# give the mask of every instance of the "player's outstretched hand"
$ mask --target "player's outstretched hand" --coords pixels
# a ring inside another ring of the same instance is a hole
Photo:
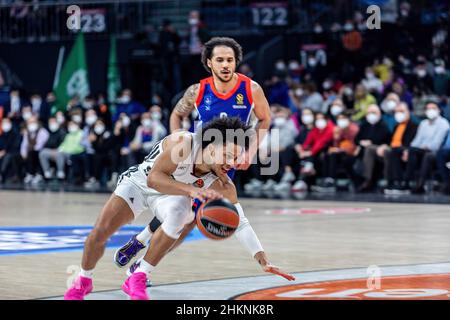
[[[264,271],[265,272],[272,273],[281,276],[290,281],[296,280],[295,279],[295,277],[290,274],[286,273],[283,271],[278,267],[273,265],[268,264],[262,267]]]
[[[197,198],[201,201],[221,199],[223,198],[223,195],[214,190],[210,189],[208,189],[194,188],[189,194],[191,198]]]

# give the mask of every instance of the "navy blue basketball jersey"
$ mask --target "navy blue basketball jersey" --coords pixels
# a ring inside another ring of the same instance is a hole
[[[217,91],[214,86],[213,77],[206,78],[200,81],[199,93],[195,105],[198,112],[198,117],[197,121],[201,123],[206,123],[216,117],[239,117],[244,123],[248,124],[250,119],[251,114],[253,107],[253,101],[251,91],[251,79],[237,72],[238,80],[234,88],[226,94],[222,94]]]

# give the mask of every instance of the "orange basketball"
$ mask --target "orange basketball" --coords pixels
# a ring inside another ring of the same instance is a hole
[[[229,200],[222,199],[205,202],[201,205],[197,213],[196,220],[198,229],[200,230],[203,235],[210,239],[217,240],[222,240],[231,236],[235,231],[239,224],[239,214],[236,208]]]

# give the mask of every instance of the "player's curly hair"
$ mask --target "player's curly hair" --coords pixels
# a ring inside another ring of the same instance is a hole
[[[242,48],[239,43],[236,42],[233,38],[225,37],[214,37],[204,44],[204,47],[201,56],[201,61],[205,69],[211,74],[211,71],[207,64],[207,60],[212,58],[212,52],[216,46],[224,46],[233,49],[237,67],[243,59],[243,52]]]
[[[249,148],[250,142],[254,137],[254,131],[249,124],[248,126],[237,117],[216,117],[202,126],[201,132],[202,144],[202,149],[203,149],[212,143],[217,144],[224,144],[227,142],[231,142],[243,147],[246,151]]]

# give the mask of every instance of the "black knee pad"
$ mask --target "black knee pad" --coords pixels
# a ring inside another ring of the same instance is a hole
[[[153,233],[158,229],[161,224],[161,223],[155,216],[149,224],[150,231]]]

